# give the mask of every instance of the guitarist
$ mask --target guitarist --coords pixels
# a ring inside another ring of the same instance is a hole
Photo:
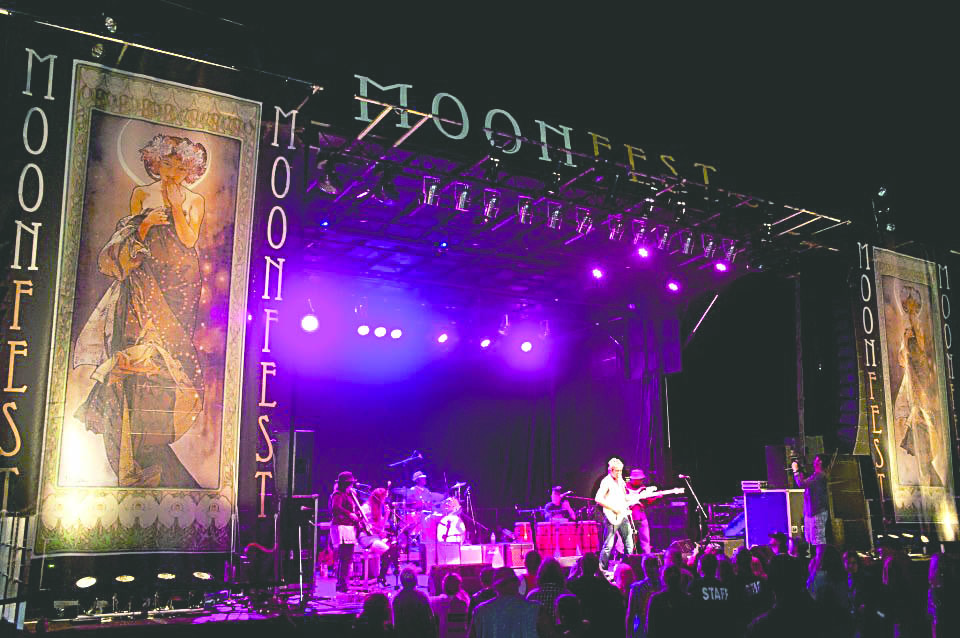
[[[346,592],[352,564],[358,529],[361,523],[361,512],[353,487],[355,480],[351,471],[344,471],[339,473],[336,488],[330,499],[330,507],[332,516],[331,533],[331,544],[337,547],[338,568],[336,590],[340,592]]]
[[[643,553],[652,553],[652,546],[650,540],[650,532],[648,520],[645,511],[647,504],[642,498],[636,498],[646,487],[646,475],[642,469],[634,468],[630,473],[626,485],[626,492],[636,532],[636,544]]]
[[[625,554],[633,554],[634,548],[630,511],[627,504],[626,487],[622,477],[623,463],[619,458],[613,457],[608,461],[608,474],[601,482],[594,501],[603,509],[604,517],[604,540],[600,556],[600,565],[604,572],[608,570],[610,556],[618,533],[623,543]]]

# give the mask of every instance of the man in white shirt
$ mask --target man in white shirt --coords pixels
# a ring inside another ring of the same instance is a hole
[[[618,533],[623,543],[625,554],[632,554],[634,550],[634,543],[629,508],[627,504],[625,483],[622,478],[623,462],[618,458],[614,457],[608,461],[608,475],[602,480],[594,500],[603,508],[605,537],[600,556],[600,565],[604,572],[608,570],[610,556]]]

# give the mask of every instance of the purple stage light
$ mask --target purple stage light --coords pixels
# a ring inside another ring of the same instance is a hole
[[[319,326],[319,322],[316,316],[312,314],[306,314],[301,320],[301,326],[304,331],[311,333],[317,330]]]
[[[722,262],[716,262],[714,266],[714,267],[717,272],[726,272],[728,271],[728,267],[726,263]]]
[[[591,272],[592,276],[596,279],[600,280],[603,276],[603,271],[598,268],[593,268]]]
[[[381,338],[385,336],[387,331],[385,327],[379,326],[381,327],[377,327],[374,331],[374,335],[379,338]]]
[[[638,255],[642,258],[647,259],[650,255],[650,253],[648,249],[644,247],[640,247],[638,250]]]
[[[521,344],[520,348],[523,352],[527,353],[531,351],[533,347],[532,343],[529,341],[525,341]]]
[[[399,339],[402,335],[402,331],[399,329],[392,329],[390,333],[391,338],[395,339]]]
[[[447,341],[449,337],[447,333],[442,333],[437,339],[438,343],[442,344],[446,342],[448,342]]]
[[[362,325],[357,328],[357,333],[361,336],[365,336],[369,334],[370,332],[370,327],[366,325]]]
[[[485,349],[489,347],[491,345],[491,341],[489,338],[485,338],[480,341],[480,347]]]
[[[669,280],[666,285],[667,289],[671,292],[676,293],[680,291],[680,284],[674,280]]]

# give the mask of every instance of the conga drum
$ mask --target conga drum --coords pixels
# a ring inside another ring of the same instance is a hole
[[[542,557],[552,557],[557,549],[555,524],[550,522],[538,522],[536,525],[536,548]]]
[[[577,556],[581,547],[581,538],[577,523],[569,522],[554,523],[556,536],[556,546],[560,556]]]
[[[514,542],[518,543],[523,542],[533,543],[533,539],[531,523],[529,522],[516,522],[514,528]]]
[[[596,552],[599,550],[600,541],[599,536],[600,532],[599,525],[596,521],[583,521],[578,523],[580,535],[580,546],[583,553]]]

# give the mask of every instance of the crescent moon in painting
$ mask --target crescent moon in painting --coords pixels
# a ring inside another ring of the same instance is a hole
[[[188,138],[203,145],[207,153],[207,169],[194,183],[186,185],[194,191],[204,180],[210,172],[209,168],[213,161],[212,145],[205,134],[197,131],[188,131],[154,124],[138,120],[128,119],[122,126],[117,136],[116,151],[119,163],[123,170],[137,186],[144,186],[155,181],[146,172],[137,156],[135,165],[139,168],[138,172],[128,164],[124,151],[124,137],[130,124],[137,124],[139,128],[143,130],[142,140],[139,144],[144,144],[156,134],[161,133],[168,135]],[[138,148],[137,143],[132,148]]]

